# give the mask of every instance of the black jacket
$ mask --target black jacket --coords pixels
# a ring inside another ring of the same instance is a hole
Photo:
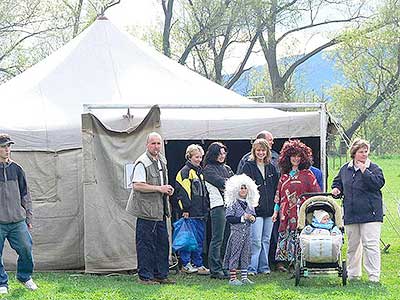
[[[333,181],[332,188],[338,188],[344,196],[343,202],[344,210],[344,221],[345,225],[354,224],[373,222],[383,222],[383,211],[382,194],[380,189],[384,186],[385,180],[382,171],[379,166],[371,162],[363,174],[360,170],[355,171],[352,161],[342,166],[338,174]]]
[[[201,166],[197,167],[190,163],[191,162],[186,162],[185,166],[179,171],[176,177],[176,186],[177,200],[181,210],[184,212],[189,212],[189,217],[203,217],[207,216],[209,208],[209,203],[203,175]]]
[[[225,183],[228,178],[234,175],[233,171],[231,169],[228,165],[224,164],[217,163],[213,164],[208,164],[204,167],[204,171],[205,180],[211,184],[219,189],[222,194],[225,188]]]
[[[247,175],[254,180],[258,187],[260,195],[259,205],[255,209],[257,217],[271,217],[273,214],[274,203],[274,199],[279,179],[278,173],[275,167],[271,164],[265,164],[265,179],[262,175],[254,160],[248,160],[243,167],[243,173]]]

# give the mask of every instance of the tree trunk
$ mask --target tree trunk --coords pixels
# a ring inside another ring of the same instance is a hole
[[[167,57],[171,57],[170,39],[171,25],[173,13],[173,6],[174,0],[169,0],[166,5],[166,0],[163,0],[162,2],[165,18],[163,33],[163,52]]]

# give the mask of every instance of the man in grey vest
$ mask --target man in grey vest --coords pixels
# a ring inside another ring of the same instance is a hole
[[[167,183],[167,167],[165,158],[160,153],[162,146],[162,138],[157,132],[151,132],[147,138],[147,151],[138,158],[135,163],[132,179],[133,184],[132,195],[128,203],[127,210],[137,217],[136,230],[136,244],[138,267],[139,283],[152,285],[157,284],[173,284],[176,282],[168,278],[169,264],[169,243],[166,219],[169,215],[168,196],[172,195],[174,191],[173,187]]]

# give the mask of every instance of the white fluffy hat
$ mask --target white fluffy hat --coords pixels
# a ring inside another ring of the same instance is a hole
[[[225,204],[227,207],[231,206],[238,197],[241,186],[244,185],[247,187],[248,192],[246,200],[249,205],[254,208],[258,206],[259,200],[260,195],[256,184],[250,177],[244,174],[239,175],[235,175],[231,177],[226,181],[225,188],[224,196],[225,200]]]
[[[317,220],[320,224],[322,220],[325,216],[329,216],[328,212],[327,212],[324,210],[315,210],[313,213],[313,215]]]

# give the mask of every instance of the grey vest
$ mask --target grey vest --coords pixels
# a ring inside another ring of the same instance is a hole
[[[143,192],[134,190],[133,187],[127,204],[126,210],[130,213],[139,218],[155,221],[159,221],[163,220],[164,216],[169,216],[169,208],[167,196],[159,192]],[[151,157],[146,151],[135,161],[135,168],[140,162],[144,166],[146,174],[146,183],[152,185],[161,186],[161,178],[158,166],[158,162]],[[165,159],[160,156],[160,161],[162,168],[163,180],[164,184],[167,184],[167,168]]]

